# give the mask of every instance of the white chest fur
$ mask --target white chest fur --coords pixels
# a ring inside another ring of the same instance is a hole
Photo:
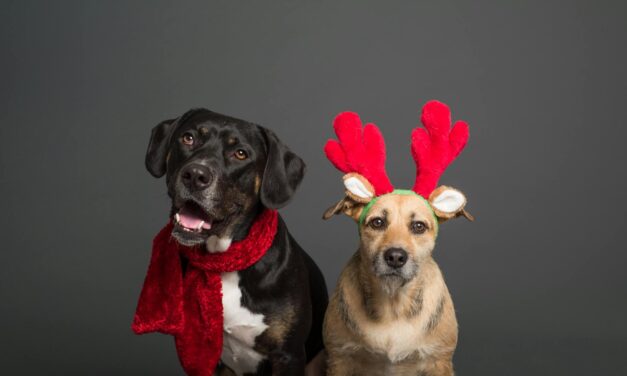
[[[260,361],[263,360],[263,356],[253,349],[256,337],[265,331],[269,327],[264,322],[264,315],[251,312],[251,311],[241,305],[242,292],[239,288],[239,276],[237,272],[222,273],[222,289],[223,295],[222,300],[224,312],[224,342],[221,360],[234,371],[239,375],[255,371]]]
[[[419,315],[410,319],[400,318],[385,320],[381,323],[365,319],[361,319],[361,330],[364,342],[376,353],[384,354],[392,363],[400,362],[414,353],[419,353],[420,357],[428,357],[440,350],[440,345],[434,341],[427,341],[425,329],[432,314],[437,310],[443,295],[446,290],[443,279],[440,277],[431,282],[430,286],[423,288],[423,309]]]

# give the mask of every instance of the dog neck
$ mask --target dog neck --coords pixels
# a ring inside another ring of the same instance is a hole
[[[250,210],[250,214],[242,216],[243,219],[238,223],[233,226],[233,230],[231,232],[231,238],[236,241],[243,239],[247,236],[251,226],[256,218],[261,213],[264,208],[260,204]]]
[[[219,252],[225,252],[233,241],[240,241],[246,238],[254,221],[264,209],[260,204],[250,209],[246,215],[242,215],[240,220],[230,225],[224,233],[220,235],[213,235],[209,236],[205,243],[207,251],[212,253]]]

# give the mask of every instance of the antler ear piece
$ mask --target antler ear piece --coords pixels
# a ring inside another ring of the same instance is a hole
[[[447,220],[459,216],[463,216],[472,222],[475,218],[464,209],[467,202],[466,198],[462,192],[453,188],[445,186],[440,186],[432,192],[429,197],[429,201],[437,217],[442,220]]]
[[[353,200],[360,203],[366,204],[372,200],[375,196],[375,190],[371,183],[367,179],[361,175],[357,173],[349,173],[343,176],[343,182],[346,189],[345,194]]]

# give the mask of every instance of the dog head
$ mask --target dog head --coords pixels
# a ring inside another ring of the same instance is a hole
[[[171,215],[175,225],[172,235],[182,244],[188,246],[205,243],[209,252],[221,252],[227,250],[232,240],[242,238],[258,212],[263,208],[277,209],[288,203],[304,176],[305,165],[301,158],[289,150],[272,131],[258,125],[203,109],[194,109],[175,119],[163,121],[153,128],[145,160],[147,170],[155,177],[166,176],[167,192],[172,201]]]
[[[440,223],[458,216],[473,217],[464,209],[466,197],[458,190],[444,186],[438,188],[426,199],[412,191],[397,190],[376,197],[374,187],[362,176],[353,172],[343,177],[347,195],[324,213],[323,218],[327,219],[336,214],[344,213],[354,219],[359,225],[361,259],[369,265],[374,275],[380,278],[392,290],[414,278],[418,272],[420,264],[430,257],[435,246]]]

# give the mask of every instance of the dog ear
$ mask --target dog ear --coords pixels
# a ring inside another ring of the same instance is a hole
[[[166,170],[167,154],[171,136],[175,128],[177,123],[176,119],[170,119],[161,122],[152,129],[151,136],[145,158],[145,165],[150,174],[157,178],[161,177],[165,174]]]
[[[345,197],[327,209],[323,214],[323,219],[326,220],[337,214],[343,213],[348,216],[352,218],[356,221],[359,221],[360,216],[365,204],[355,201],[349,196],[345,196]]]
[[[345,197],[337,203],[326,210],[323,215],[323,219],[328,219],[334,215],[341,213],[344,213],[358,222],[363,209],[375,196],[375,190],[371,183],[364,177],[357,173],[350,173],[343,176],[343,181],[345,188]]]
[[[259,126],[266,143],[267,157],[266,164],[262,179],[260,191],[260,198],[263,205],[268,208],[273,209],[277,209],[286,205],[293,196],[297,188],[303,179],[305,171],[305,164],[303,160],[289,149],[273,132],[263,127]]]
[[[460,190],[445,186],[440,186],[431,193],[428,200],[440,222],[443,222],[449,219],[461,216],[463,216],[469,220],[474,222],[474,217],[464,209],[467,202],[465,195]]]

